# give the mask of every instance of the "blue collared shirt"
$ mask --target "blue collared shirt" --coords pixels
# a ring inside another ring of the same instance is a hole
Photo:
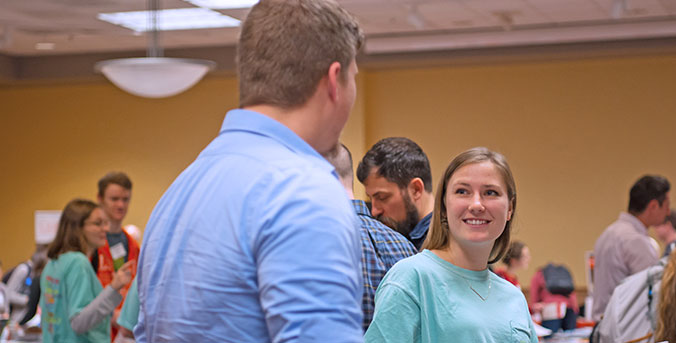
[[[234,109],[227,114],[220,133],[173,183],[156,206],[147,225],[138,264],[138,288],[141,305],[138,324],[134,331],[138,342],[362,342],[361,313],[362,279],[359,270],[361,254],[357,219],[331,165],[295,133],[277,121],[256,112]]]
[[[364,332],[367,329],[373,317],[374,309],[374,301],[375,293],[382,279],[390,268],[400,260],[416,254],[416,247],[402,235],[386,226],[379,221],[372,217],[364,201],[358,200],[352,200],[353,206],[361,222],[362,269],[364,284],[364,290],[362,303],[362,307],[364,314]]]
[[[422,218],[409,234],[411,242],[413,243],[418,250],[420,250],[428,232],[433,212],[431,212]]]

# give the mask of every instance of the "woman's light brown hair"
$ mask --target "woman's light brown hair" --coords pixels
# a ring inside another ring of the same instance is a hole
[[[452,160],[446,169],[439,183],[435,200],[435,204],[430,231],[422,247],[424,249],[444,249],[449,247],[450,239],[445,198],[448,183],[453,174],[460,168],[466,165],[488,161],[492,163],[503,177],[503,181],[505,185],[508,199],[511,206],[512,214],[511,218],[507,221],[503,232],[496,240],[489,256],[488,264],[496,263],[506,252],[509,247],[511,232],[511,226],[516,210],[516,188],[513,176],[510,168],[505,158],[502,154],[495,152],[483,147],[477,147],[465,151],[461,153]]]
[[[668,262],[664,270],[660,287],[660,292],[658,310],[657,327],[655,337],[655,342],[665,341],[676,342],[676,249],[670,253]]]
[[[94,210],[100,206],[90,200],[80,199],[76,199],[71,201],[65,206],[60,219],[56,236],[54,240],[48,247],[47,256],[51,259],[57,259],[61,254],[72,251],[77,251],[87,254],[87,245],[84,234],[83,228],[85,220],[89,217]]]

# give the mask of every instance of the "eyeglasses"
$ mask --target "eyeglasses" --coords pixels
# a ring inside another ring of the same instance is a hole
[[[101,228],[106,227],[110,224],[110,222],[106,220],[100,220],[98,221],[85,221],[85,225],[93,225]]]

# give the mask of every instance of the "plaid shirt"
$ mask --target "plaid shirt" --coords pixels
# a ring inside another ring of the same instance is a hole
[[[364,201],[358,200],[352,200],[354,208],[361,222],[362,264],[362,269],[364,284],[364,290],[362,304],[364,319],[363,325],[365,332],[368,327],[373,317],[374,309],[374,299],[376,290],[380,282],[390,268],[398,261],[405,258],[416,254],[416,249],[412,243],[399,233],[391,229],[372,217]]]

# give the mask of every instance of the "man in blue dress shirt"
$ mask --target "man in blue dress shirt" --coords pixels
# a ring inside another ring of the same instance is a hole
[[[372,217],[365,201],[354,199],[353,188],[353,163],[351,153],[345,145],[339,144],[336,148],[324,156],[334,166],[341,182],[352,202],[355,211],[360,220],[361,231],[362,265],[362,273],[364,280],[364,289],[362,301],[362,308],[364,316],[363,326],[365,332],[373,319],[375,292],[386,273],[398,261],[417,253],[415,246],[402,235]]]
[[[240,108],[228,112],[219,134],[172,184],[155,207],[146,228],[138,266],[139,321],[133,333],[139,342],[362,342],[360,250],[358,222],[332,167],[321,155],[335,147],[355,99],[356,54],[363,40],[363,35],[355,19],[331,0],[263,0],[253,7],[242,26],[238,49]]]
[[[377,219],[396,230],[405,236],[420,250],[425,239],[430,225],[434,203],[434,195],[432,191],[432,178],[429,160],[421,148],[413,141],[404,137],[389,137],[379,141],[370,148],[359,164],[357,170],[357,175],[372,203],[372,213]]]

